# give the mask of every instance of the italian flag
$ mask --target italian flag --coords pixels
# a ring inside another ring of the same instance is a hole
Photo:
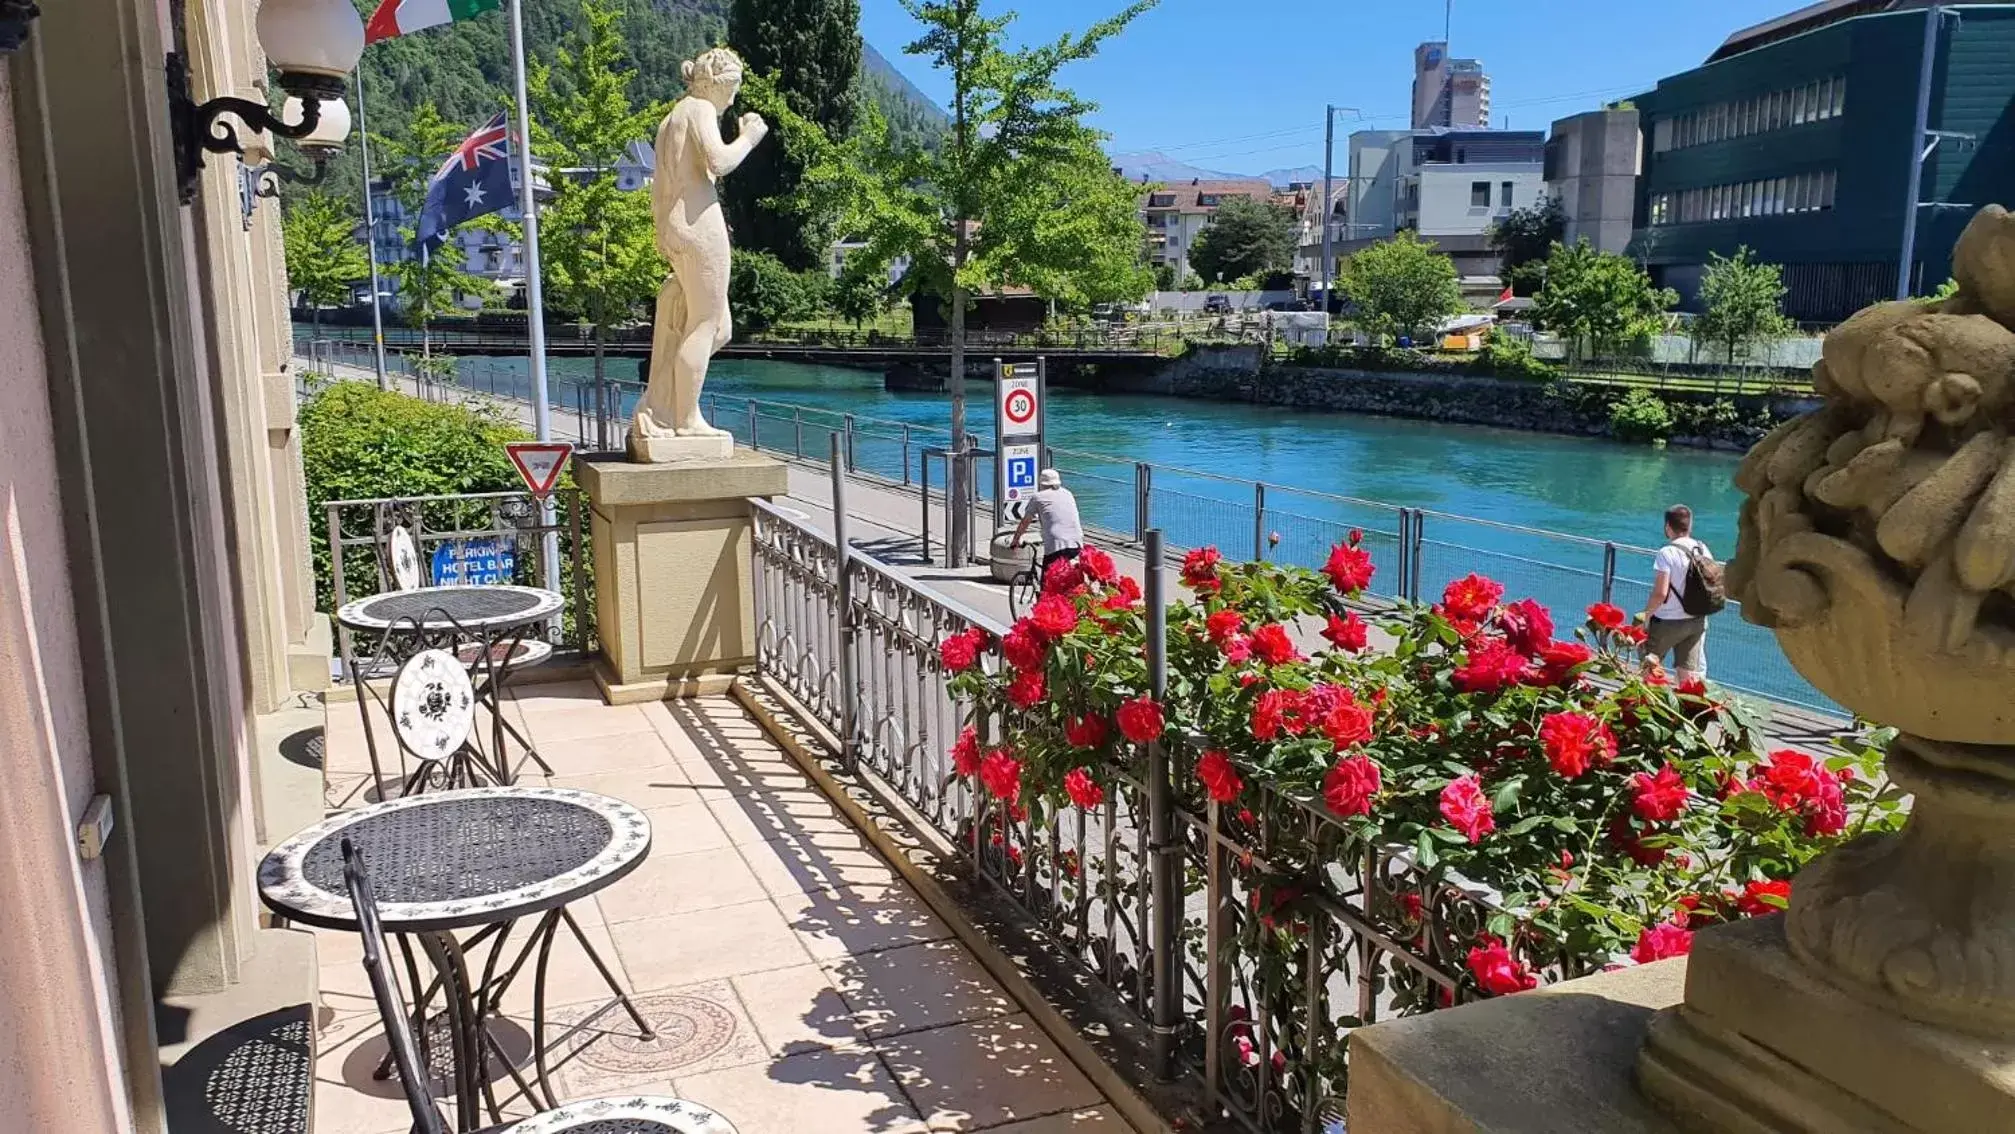
[[[381,0],[366,24],[365,40],[367,44],[403,35],[435,26],[472,18],[484,12],[500,8],[503,0]]]

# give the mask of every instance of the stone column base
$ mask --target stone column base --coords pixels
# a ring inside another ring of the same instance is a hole
[[[1782,914],[1719,927],[1696,935],[1687,973],[1685,1002],[1654,1017],[1637,1069],[1642,1089],[1689,1130],[1719,1134],[1834,1134],[1841,1131],[1874,1131],[1889,1134],[1966,1134],[2015,1127],[2015,1047],[1908,1020],[1858,1000],[1792,957],[1784,935]]]
[[[596,681],[609,703],[637,702],[704,691],[756,660],[751,580],[751,523],[747,500],[782,495],[787,489],[787,468],[777,460],[743,450],[720,459],[691,459],[672,464],[637,464],[615,456],[576,457],[573,473],[590,500],[597,625],[603,654],[594,667]]]

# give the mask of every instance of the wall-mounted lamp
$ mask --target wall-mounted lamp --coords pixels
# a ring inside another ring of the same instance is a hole
[[[324,181],[328,171],[328,162],[341,153],[351,125],[350,113],[342,98],[322,100],[316,124],[308,134],[295,140],[296,147],[313,160],[312,168],[304,173],[279,163],[262,134],[246,145],[240,167],[240,188],[243,225],[249,230],[258,199],[278,198],[278,186],[281,181],[303,185],[315,185]],[[302,100],[291,95],[284,104],[279,116],[282,123],[299,124],[305,115]]]
[[[272,68],[278,72],[278,85],[291,96],[277,117],[264,102],[224,96],[197,105],[190,96],[186,61],[180,50],[167,56],[166,73],[182,203],[192,201],[205,152],[247,154],[248,145],[264,149],[262,142],[240,140],[237,127],[221,120],[225,114],[238,118],[248,130],[295,140],[322,165],[348,134],[349,115],[342,101],[347,79],[363,50],[363,21],[349,0],[264,0],[256,18],[256,34]],[[172,6],[178,48],[183,38],[181,3]]]

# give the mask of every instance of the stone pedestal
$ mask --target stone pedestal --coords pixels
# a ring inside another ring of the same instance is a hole
[[[1683,1004],[1660,1013],[1652,1022],[1638,1069],[1642,1088],[1688,1129],[1701,1131],[1784,1132],[1884,1131],[1962,1134],[2015,1127],[2015,1044],[1989,1040],[1910,1020],[1824,979],[1820,970],[1793,957],[1785,932],[1785,917],[1778,915],[1716,928],[1695,937]]]
[[[645,437],[632,430],[629,440],[630,455],[634,461],[647,464],[689,464],[695,462],[717,462],[729,460],[733,457],[733,438],[725,433],[718,435],[682,437]]]
[[[576,458],[573,473],[590,500],[597,623],[602,650],[593,672],[606,700],[613,704],[653,700],[700,690],[709,678],[722,679],[755,661],[755,630],[752,608],[750,499],[778,496],[787,490],[787,468],[775,459],[744,451],[726,457],[641,465],[617,458]]]

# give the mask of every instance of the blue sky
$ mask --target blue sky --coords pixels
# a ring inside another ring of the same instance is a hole
[[[1093,59],[1065,73],[1067,83],[1101,105],[1094,123],[1113,135],[1113,152],[1154,150],[1205,168],[1244,172],[1321,163],[1323,103],[1358,107],[1376,128],[1403,128],[1409,104],[1412,50],[1419,41],[1441,37],[1444,4],[1428,0],[1163,0]],[[1531,128],[1652,86],[1661,77],[1695,66],[1732,31],[1802,6],[1799,0],[1455,0],[1452,24],[1452,55],[1480,58],[1492,79],[1494,125]],[[942,104],[950,83],[901,50],[915,37],[916,25],[896,0],[862,0],[864,37]],[[987,12],[1019,11],[1010,33],[1027,42],[1074,30],[1121,7],[1125,0],[985,0]],[[1339,138],[1352,128],[1340,114]]]

